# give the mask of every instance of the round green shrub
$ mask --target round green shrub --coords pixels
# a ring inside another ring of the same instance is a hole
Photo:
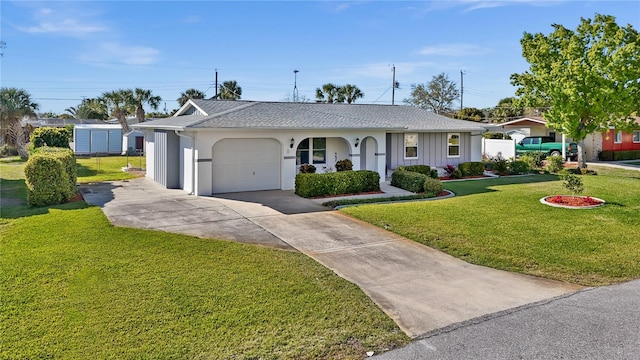
[[[434,197],[438,195],[439,193],[443,191],[443,186],[440,180],[431,178],[427,178],[424,183],[424,190],[425,194],[430,195],[428,196]]]
[[[352,162],[348,159],[343,159],[345,160],[341,160],[337,161],[335,165],[336,171],[340,172],[341,171],[348,171],[352,170],[353,166]]]
[[[560,156],[551,156],[546,158],[547,162],[546,169],[551,173],[557,173],[564,169],[564,159]]]
[[[300,164],[299,171],[301,173],[314,173],[316,172],[316,168],[314,165],[308,164],[302,164],[301,166]]]

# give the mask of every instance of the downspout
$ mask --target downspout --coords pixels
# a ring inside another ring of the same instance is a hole
[[[180,137],[186,138],[191,140],[192,146],[191,145],[192,155],[192,164],[191,185],[191,191],[188,195],[195,195],[195,169],[196,165],[195,156],[195,138],[184,134],[182,134],[180,130],[174,130],[175,134]]]

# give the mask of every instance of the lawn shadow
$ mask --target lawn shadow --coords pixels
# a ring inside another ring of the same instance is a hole
[[[85,177],[94,176],[98,174],[99,170],[84,165],[77,162],[76,163],[76,168],[77,176],[80,177]]]
[[[26,184],[24,179],[9,180],[5,179],[0,179],[0,218],[8,219],[12,219],[37,215],[47,214],[50,209],[68,210],[81,209],[90,206],[84,201],[74,201],[56,205],[52,205],[41,207],[32,207],[27,204],[27,191]]]
[[[489,187],[505,185],[523,184],[542,183],[560,180],[559,175],[546,174],[542,175],[532,174],[531,175],[517,176],[505,176],[497,178],[472,180],[452,182],[447,182],[443,183],[444,188],[454,192],[456,197],[500,191]]]

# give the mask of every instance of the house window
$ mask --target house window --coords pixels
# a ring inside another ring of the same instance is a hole
[[[633,134],[633,142],[636,143],[640,143],[640,131],[634,131]]]
[[[307,138],[302,140],[298,146],[296,152],[296,165],[307,164],[322,164],[326,163],[326,138]]]
[[[458,133],[448,133],[448,156],[446,157],[459,157],[460,155],[460,134]]]
[[[622,131],[619,131],[615,133],[614,139],[614,143],[622,143]]]
[[[299,165],[304,164],[308,164],[309,162],[309,138],[306,138],[298,145],[296,153],[296,164]]]
[[[326,138],[314,138],[313,141],[313,163],[316,164],[322,164],[326,163]]]
[[[405,156],[403,157],[406,159],[418,159],[418,134],[405,134],[404,137]]]

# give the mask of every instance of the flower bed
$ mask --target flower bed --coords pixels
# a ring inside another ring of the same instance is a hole
[[[593,197],[588,196],[568,195],[554,195],[552,196],[548,196],[541,199],[540,198],[540,202],[546,205],[557,207],[569,208],[574,209],[588,209],[598,207],[604,205],[605,201],[601,199]]]

